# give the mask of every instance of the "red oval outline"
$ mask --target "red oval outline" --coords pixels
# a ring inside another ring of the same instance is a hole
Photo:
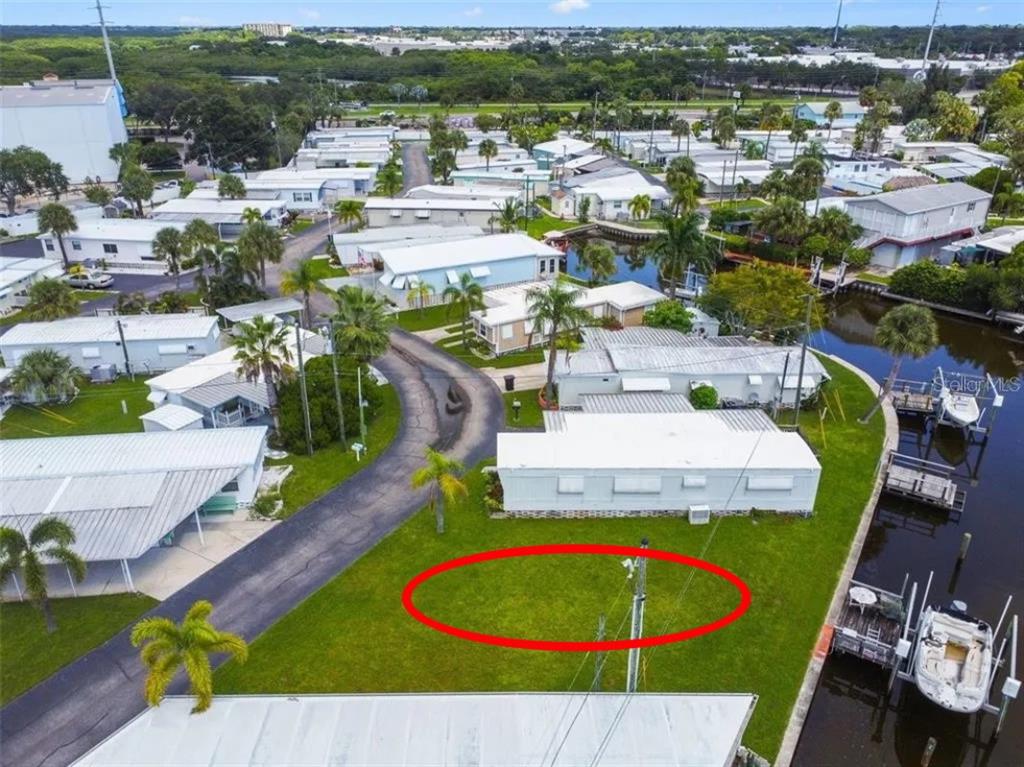
[[[651,647],[683,641],[712,633],[739,619],[751,605],[751,593],[745,582],[729,570],[701,559],[663,550],[607,544],[551,544],[508,548],[485,551],[445,561],[419,573],[408,582],[402,592],[402,603],[407,612],[419,622],[439,632],[478,643],[518,649],[571,652],[604,651]],[[435,620],[418,609],[413,602],[413,594],[420,585],[439,574],[477,563],[502,559],[550,554],[602,554],[633,557],[640,556],[691,566],[713,574],[732,584],[741,594],[740,604],[731,612],[718,620],[678,632],[633,639],[591,641],[564,641],[523,639],[471,631]]]

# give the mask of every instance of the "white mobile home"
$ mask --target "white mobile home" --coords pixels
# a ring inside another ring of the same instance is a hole
[[[325,144],[315,148],[302,148],[297,151],[291,164],[299,170],[325,168],[358,167],[378,168],[387,163],[391,156],[390,146],[335,146],[331,144]]]
[[[707,411],[674,413],[595,413],[547,412],[544,433],[498,433],[497,470],[502,484],[504,512],[514,516],[574,517],[579,516],[629,516],[704,513],[744,513],[755,509],[809,515],[813,510],[822,467],[799,433],[781,431],[761,411]]]
[[[284,200],[270,199],[237,199],[205,198],[201,196],[191,195],[186,198],[172,199],[155,208],[150,216],[152,220],[160,222],[175,222],[186,224],[192,220],[201,219],[215,227],[222,238],[237,236],[241,231],[245,222],[245,212],[249,209],[254,209],[259,212],[262,220],[270,226],[279,227],[283,218],[287,215],[287,204]]]
[[[552,140],[536,144],[532,150],[532,155],[538,162],[538,168],[550,168],[553,163],[557,161],[594,153],[594,144],[591,142],[573,138],[569,136],[559,136]]]
[[[128,271],[149,270],[161,272],[166,271],[166,264],[154,256],[152,246],[153,241],[159,231],[165,228],[184,229],[184,223],[146,219],[121,219],[115,218],[80,221],[76,230],[64,236],[64,245],[70,261],[94,266],[103,265],[104,269],[115,271]],[[59,242],[50,232],[39,236],[45,250],[49,256],[60,256]]]
[[[521,187],[492,185],[492,184],[472,186],[468,185],[454,186],[432,184],[414,187],[405,193],[404,197],[408,199],[455,199],[488,200],[502,204],[507,198],[522,202],[524,195],[524,191]]]
[[[484,295],[485,308],[471,312],[471,320],[474,331],[497,355],[545,343],[546,335],[536,332],[535,323],[529,308],[530,300],[527,294],[533,289],[544,289],[549,283],[535,281],[487,291]],[[629,281],[599,287],[582,289],[575,305],[587,310],[595,319],[610,318],[627,327],[641,324],[644,314],[655,305],[667,299],[663,293],[638,283]]]
[[[956,182],[912,188],[846,200],[845,209],[855,223],[863,227],[864,233],[855,244],[873,251],[872,263],[886,268],[898,268],[925,258],[937,256],[945,245],[978,233],[986,221],[991,195],[964,183]]]
[[[277,191],[277,199],[284,200],[290,210],[315,210],[331,206],[338,200],[365,196],[371,193],[376,180],[376,169],[372,167],[360,168],[328,168],[299,170],[290,166],[261,172],[254,177],[244,181],[248,190],[264,192]]]
[[[488,170],[482,167],[467,169],[461,169],[453,172],[450,177],[454,187],[494,185],[517,188],[529,193],[529,197],[540,196],[545,196],[549,194],[550,175],[547,171],[533,170],[512,170],[501,167]]]
[[[109,80],[69,80],[45,79],[24,84],[0,87],[0,114],[3,118],[0,133],[0,149],[11,149],[25,145],[43,152],[53,161],[61,164],[64,173],[72,184],[83,183],[87,178],[110,182],[118,178],[118,164],[109,157],[112,146],[129,141],[123,118],[126,113],[119,85]]]
[[[584,199],[590,199],[589,216],[594,219],[613,220],[630,218],[629,203],[636,196],[645,195],[651,199],[651,213],[661,210],[670,200],[672,196],[665,187],[651,182],[639,172],[629,169],[616,167],[590,174],[573,177],[562,184],[560,188],[552,191],[551,198],[552,212],[559,217],[575,218],[579,215],[580,207]]]
[[[73,317],[48,322],[18,323],[0,337],[0,353],[8,365],[15,365],[26,353],[39,349],[52,349],[69,358],[74,366],[86,372],[97,366],[112,365],[121,373],[145,374],[176,368],[220,349],[220,330],[215,317],[190,314],[157,314],[95,317]]]
[[[363,253],[364,247],[399,243],[403,241],[445,240],[462,239],[484,235],[483,228],[476,226],[444,226],[440,224],[418,224],[420,225],[392,226],[334,234],[333,239],[341,263],[345,266],[370,263]]]
[[[60,259],[46,258],[21,258],[0,256],[0,316],[27,304],[27,292],[33,283],[41,279],[62,277],[63,273],[63,264]]]
[[[556,277],[562,252],[521,233],[509,233],[452,241],[435,242],[411,246],[389,248],[380,252],[385,271],[376,285],[399,305],[405,305],[407,288],[426,282],[432,290],[432,302],[440,301],[447,285],[458,284],[462,274],[467,273],[485,289],[506,285]]]
[[[591,327],[584,329],[584,347],[568,356],[558,354],[554,377],[559,388],[559,402],[561,407],[581,407],[583,395],[629,392],[689,393],[696,385],[707,384],[713,386],[720,398],[748,404],[767,404],[779,399],[786,404],[793,404],[796,395],[800,348],[755,344],[738,337],[712,337],[682,334],[675,331],[640,327],[611,332]],[[814,395],[828,376],[823,366],[812,353],[807,353],[801,390],[804,398]]]
[[[444,225],[470,225],[488,229],[492,229],[501,207],[501,202],[487,199],[422,199],[369,197],[364,207],[364,216],[370,228],[432,223]]]

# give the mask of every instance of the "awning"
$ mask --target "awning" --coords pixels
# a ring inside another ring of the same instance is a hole
[[[761,375],[752,374],[748,376],[748,384],[758,386],[762,385],[763,380]]]
[[[149,402],[155,405],[159,405],[165,401],[167,396],[167,392],[156,390],[158,391],[151,391],[146,398]]]
[[[475,278],[481,278],[490,276],[491,272],[489,268],[485,266],[478,267],[471,267],[470,272],[471,276]]]
[[[406,286],[406,276],[400,275],[395,277],[390,286],[395,289],[404,289]]]
[[[446,277],[449,284],[459,284],[459,277],[458,273],[454,270],[446,270]]]
[[[805,391],[811,390],[812,391],[817,388],[817,383],[813,377],[805,375],[802,380],[803,381],[801,389]],[[792,376],[786,376],[785,383],[782,388],[795,390],[797,388],[798,376],[794,375]],[[780,375],[777,379],[777,383],[782,384],[782,378]]]
[[[671,391],[671,383],[668,378],[656,377],[645,377],[641,378],[622,378],[622,390],[625,392],[641,392],[645,391],[666,392]]]

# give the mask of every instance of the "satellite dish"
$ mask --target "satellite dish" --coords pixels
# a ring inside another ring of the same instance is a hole
[[[922,69],[914,73],[912,79],[918,82],[922,82],[926,79],[927,75],[926,70]]]

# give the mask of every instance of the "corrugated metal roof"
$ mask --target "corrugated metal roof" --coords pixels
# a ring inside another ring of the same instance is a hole
[[[507,233],[454,241],[444,241],[411,247],[398,247],[387,250],[383,255],[386,267],[396,275],[414,273],[424,270],[437,270],[525,257],[560,257],[562,252],[520,233]]]
[[[190,715],[194,700],[170,696],[158,707],[149,708],[73,764],[77,767],[141,764],[183,767],[279,765],[385,767],[435,767],[442,765],[489,767],[519,767],[542,764],[552,744],[558,744],[557,765],[585,765],[600,762],[605,767],[722,767],[731,763],[758,698],[749,694],[496,693],[494,694],[408,694],[265,696],[217,696],[212,707],[201,716]]]
[[[609,330],[595,327],[583,329],[583,348],[590,350],[616,348],[634,346],[720,347],[739,346],[751,346],[756,344],[741,336],[725,336],[711,337],[687,334],[671,329],[640,326],[633,326],[617,330]]]
[[[729,409],[704,411],[726,424],[730,430],[741,432],[779,431],[778,427],[774,421],[762,410],[754,408],[748,409]]]
[[[173,404],[166,404],[140,416],[141,420],[158,424],[169,430],[178,430],[202,420],[202,414],[189,408]]]
[[[954,182],[899,190],[861,198],[847,200],[847,206],[854,206],[864,203],[880,203],[906,215],[946,208],[965,203],[988,200],[992,197],[986,192],[961,182]]]
[[[230,322],[240,322],[252,319],[257,316],[274,316],[287,313],[300,312],[303,308],[302,303],[292,297],[277,297],[272,299],[219,308],[216,312]]]
[[[240,377],[235,373],[226,373],[220,376],[181,393],[182,397],[202,408],[215,408],[236,398],[244,399],[255,403],[265,408],[269,408],[269,402],[266,384],[252,382]]]
[[[12,109],[20,107],[70,107],[103,105],[113,94],[113,85],[111,81],[90,80],[78,82],[72,81],[62,81],[52,82],[40,81],[27,85],[14,85],[0,87],[0,109]]]
[[[687,395],[675,393],[640,392],[638,393],[606,394],[587,394],[580,396],[583,412],[590,413],[674,413],[695,411]]]
[[[0,346],[110,342],[120,341],[117,326],[119,320],[126,341],[204,339],[217,328],[217,318],[194,314],[157,314],[153,315],[141,315],[94,317],[74,317],[46,322],[20,323],[10,328],[0,339]]]

